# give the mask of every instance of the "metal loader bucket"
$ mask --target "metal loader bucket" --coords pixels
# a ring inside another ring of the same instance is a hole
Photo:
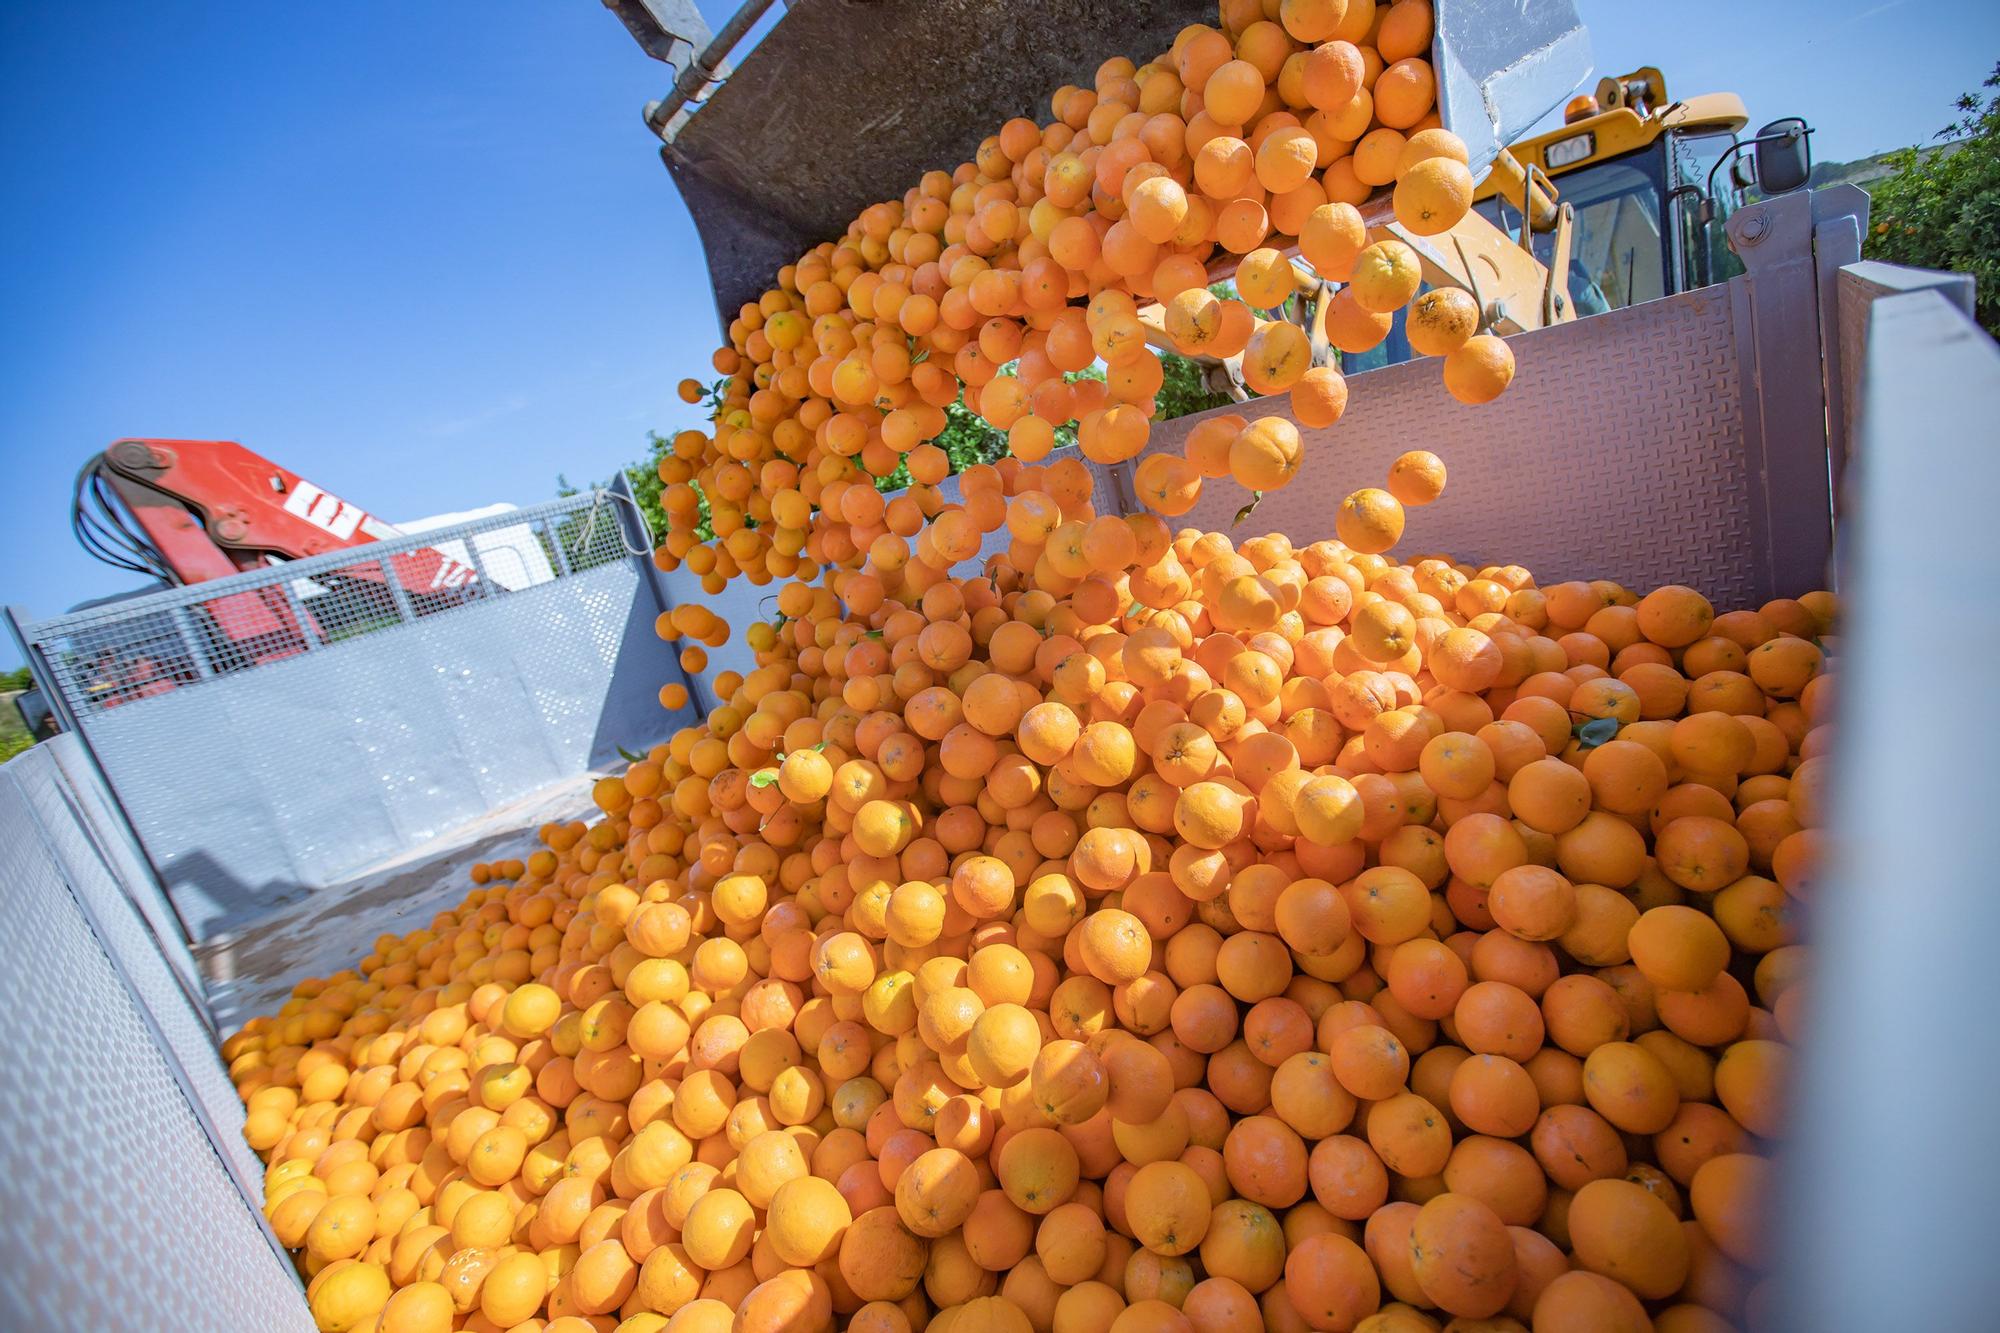
[[[1181,27],[1216,19],[1215,6],[1198,0],[1021,0],[1002,6],[983,0],[794,0],[784,16],[660,150],[701,232],[722,323],[769,286],[777,269],[821,241],[836,238],[868,204],[899,196],[928,169],[949,169],[972,156],[982,138],[1013,116],[1049,117],[1048,96],[1064,84],[1089,85],[1101,60],[1120,53],[1144,60],[1168,48]],[[1443,121],[1467,142],[1475,175],[1483,172],[1500,148],[1566,99],[1591,72],[1588,40],[1572,0],[1435,0],[1437,35],[1433,49]]]

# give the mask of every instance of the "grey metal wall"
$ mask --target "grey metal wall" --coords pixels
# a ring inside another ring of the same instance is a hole
[[[1305,460],[1299,476],[1236,529],[1232,519],[1252,497],[1230,479],[1206,481],[1198,505],[1174,525],[1236,533],[1284,532],[1298,544],[1332,537],[1338,502],[1354,488],[1382,485],[1389,463],[1408,449],[1430,449],[1444,457],[1452,480],[1440,502],[1411,512],[1401,552],[1440,552],[1471,561],[1499,559],[1526,565],[1541,582],[1609,577],[1646,589],[1671,582],[1700,587],[1720,605],[1742,606],[1824,585],[1831,542],[1826,413],[1812,200],[1802,192],[1739,211],[1730,226],[1762,219],[1761,242],[1742,246],[1751,270],[1746,278],[1511,338],[1518,379],[1500,400],[1476,407],[1456,403],[1441,386],[1439,361],[1426,359],[1352,376],[1347,412],[1333,428],[1303,431]],[[1207,413],[1155,425],[1148,451],[1177,450]],[[1281,396],[1217,411],[1291,416]]]
[[[1751,507],[1743,501],[1755,469],[1742,426],[1742,394],[1730,290],[1711,288],[1512,339],[1520,372],[1510,392],[1491,404],[1467,407],[1445,393],[1435,358],[1356,375],[1347,412],[1334,428],[1303,431],[1307,455],[1297,480],[1266,497],[1239,533],[1282,531],[1299,543],[1332,537],[1337,505],[1354,488],[1382,485],[1392,460],[1410,449],[1430,449],[1444,458],[1451,479],[1441,500],[1409,512],[1403,550],[1523,564],[1545,583],[1576,577],[1619,577],[1649,586],[1672,582],[1700,585],[1720,602],[1738,605],[1752,598],[1757,572]],[[1176,524],[1226,532],[1251,495],[1231,480],[1205,481],[1200,502]],[[1248,415],[1291,414],[1283,398],[1238,408]],[[1185,431],[1163,429],[1164,447],[1178,447]]]
[[[643,529],[627,504],[599,492],[367,548],[374,555],[455,541],[477,555],[481,576],[455,595],[400,589],[393,603],[363,596],[334,572],[357,563],[353,554],[327,556],[26,625],[31,653],[102,766],[190,936],[202,940],[237,928],[509,802],[660,741],[677,722],[658,702],[657,689],[678,671],[652,625],[663,606]],[[219,652],[201,631],[258,592],[284,595],[316,624],[305,651],[255,664]],[[152,682],[140,690],[106,684],[141,676]]]
[[[1853,350],[1864,372],[1856,458],[1849,474],[1854,516],[1839,676],[1839,767],[1828,829],[1841,843],[1811,901],[1814,942],[1812,1000],[1792,1098],[1799,1128],[1780,1153],[1782,1196],[1771,1203],[1773,1249],[1784,1259],[1773,1327],[1789,1333],[1992,1328],[2000,1301],[2000,1269],[1990,1258],[1990,1211],[2000,1180],[1990,1112],[2000,1089],[1990,1024],[1996,903],[1987,834],[1993,823],[1992,756],[2000,743],[2000,719],[1978,703],[1992,687],[2000,614],[1988,577],[1999,480],[1992,451],[2000,415],[2000,348],[1964,312],[1965,289],[1905,270],[1866,266],[1846,292],[1863,334]]]
[[[147,1328],[253,1332],[313,1328],[296,1280],[259,1217],[262,1172],[241,1136],[243,1112],[199,1012],[177,981],[158,938],[130,895],[145,889],[104,845],[91,812],[105,801],[75,737],[62,735],[0,766],[0,1006],[10,1017],[9,1037],[0,1047],[0,1271],[0,1327],[24,1330],[128,1327],[137,1311]]]

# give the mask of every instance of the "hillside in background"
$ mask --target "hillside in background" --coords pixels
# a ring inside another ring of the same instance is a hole
[[[1863,186],[1895,176],[1902,170],[1897,161],[1906,150],[1896,149],[1849,162],[1821,162],[1814,165],[1809,181],[1810,187],[1816,189],[1842,183],[1849,183]],[[1963,141],[1944,144],[1918,150],[1918,161],[1927,163],[1933,159],[1947,157],[1959,151]]]

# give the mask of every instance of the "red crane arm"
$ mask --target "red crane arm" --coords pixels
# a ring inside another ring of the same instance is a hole
[[[183,583],[195,583],[265,566],[268,557],[295,561],[400,535],[397,529],[236,442],[129,438],[113,445],[104,455],[108,480],[165,561]],[[390,557],[405,588],[416,594],[460,587],[471,579],[473,571],[428,546]],[[380,566],[373,561],[341,571],[348,576],[381,583]]]
[[[400,616],[473,593],[474,570],[432,546],[400,551],[383,558],[364,555],[372,543],[402,535],[392,526],[233,441],[125,439],[90,461],[79,475],[71,523],[85,549],[116,566],[182,584],[198,584],[282,562],[353,549],[356,563],[315,575],[327,595],[300,595],[285,581],[221,595],[191,606],[202,633],[184,647],[218,671],[291,657],[332,636],[320,620],[329,608],[343,615]],[[194,658],[168,665],[143,657],[117,662],[103,688],[103,704],[110,706],[170,690],[197,677]]]

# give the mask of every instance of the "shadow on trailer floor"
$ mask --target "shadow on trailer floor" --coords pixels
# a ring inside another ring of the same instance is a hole
[[[352,966],[372,950],[374,940],[383,933],[402,934],[426,925],[437,912],[456,904],[472,886],[468,873],[474,862],[527,856],[539,846],[534,832],[545,822],[594,817],[590,789],[600,774],[593,772],[546,788],[310,896],[248,929],[193,946],[217,1029],[227,1035],[253,1016],[274,1012],[302,976],[323,976]]]

